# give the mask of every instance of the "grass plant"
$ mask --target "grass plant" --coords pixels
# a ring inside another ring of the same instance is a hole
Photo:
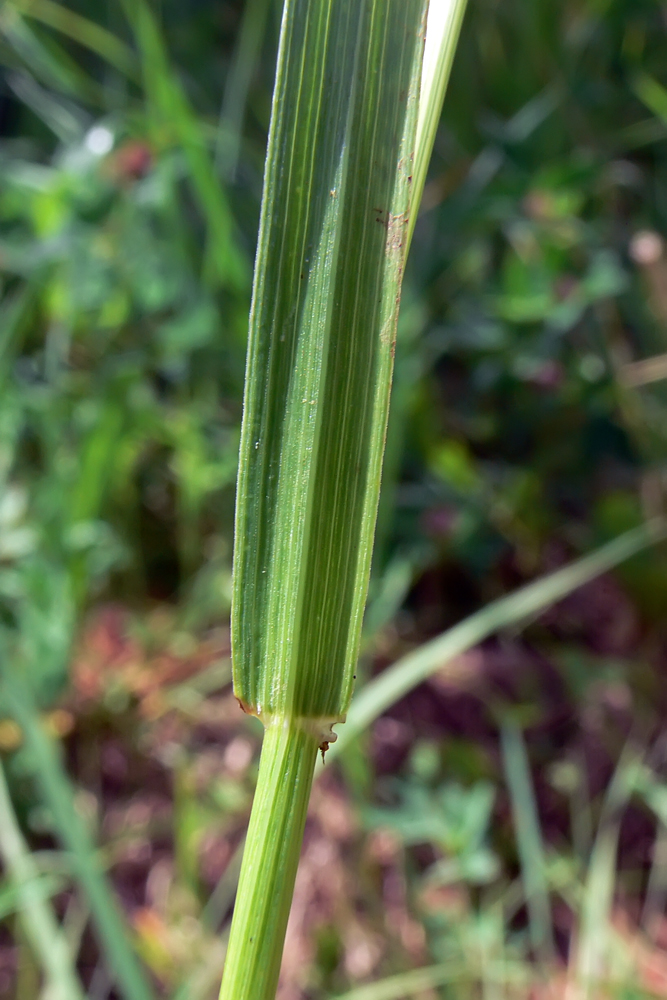
[[[0,780],[3,868],[0,911],[8,920],[1,958],[19,952],[18,999],[78,994],[88,958],[49,898],[58,891],[97,931],[90,997],[211,999],[218,983],[238,869],[234,853],[213,894],[198,868],[204,822],[193,807],[197,837],[174,835],[186,847],[187,879],[175,856],[173,909],[149,913],[167,937],[152,942],[126,921],[113,891],[119,854],[115,837],[102,827],[103,855],[80,808],[77,784],[107,808],[95,770],[80,767],[82,710],[64,752],[46,727],[88,605],[121,597],[133,609],[173,599],[179,643],[195,645],[208,625],[224,617],[247,299],[273,59],[274,0],[248,1],[236,48],[207,28],[207,5],[95,4],[8,0],[0,17],[0,39],[11,110],[26,132],[2,145],[2,297],[0,323],[0,593],[3,651],[0,705],[23,744],[3,744],[9,799]],[[665,109],[660,36],[653,13],[617,6],[572,14],[549,0],[539,11],[510,0],[496,11],[479,2],[472,9],[432,172],[398,349],[397,432],[385,476],[387,509],[362,651],[395,661],[356,693],[327,762],[340,755],[352,799],[359,738],[406,694],[491,634],[515,629],[580,586],[665,536],[662,519],[622,533],[641,521],[638,482],[651,471],[624,443],[613,394],[627,391],[606,367],[605,338],[629,325],[650,355],[665,351],[655,292],[626,250],[633,224],[660,229]],[[362,455],[370,422],[382,426],[391,356],[378,334],[412,232],[464,4],[431,1],[409,196],[369,219],[361,211],[364,191],[378,210],[368,157],[388,124],[378,112],[376,137],[355,150],[369,46],[336,50],[349,88],[305,99],[315,76],[325,77],[336,25],[318,36],[323,58],[304,66],[304,101],[285,83],[283,131],[305,114],[287,174],[273,173],[273,229],[263,220],[262,285],[253,313],[259,392],[249,408],[271,433],[245,434],[246,532],[256,550],[236,587],[254,603],[234,610],[247,626],[236,676],[244,699],[269,722],[251,838],[273,829],[274,855],[256,846],[245,865],[262,862],[274,880],[245,876],[237,917],[237,969],[266,961],[267,980],[275,977],[314,756],[345,707],[354,661],[379,472],[380,432]],[[614,925],[625,891],[640,908],[643,889],[624,866],[620,816],[640,799],[659,824],[644,906],[644,933],[651,939],[665,905],[665,779],[623,756],[605,802],[587,796],[585,780],[573,796],[572,851],[536,812],[522,741],[517,730],[505,740],[505,775],[494,773],[500,800],[507,785],[515,816],[501,831],[499,878],[442,938],[429,937],[423,963],[393,948],[363,986],[341,959],[314,962],[308,993],[385,1000],[441,989],[454,997],[540,994],[554,968],[539,952],[547,910],[558,895],[572,915],[571,980],[581,995],[646,996],[632,952],[640,945]],[[508,583],[498,565],[509,554],[523,579],[536,576],[552,540],[581,552],[589,538],[617,540],[475,611],[456,610],[455,625],[425,643],[431,627],[403,628],[413,609],[408,593],[428,567],[462,567],[476,580],[475,606]],[[650,633],[659,634],[665,590],[660,560],[643,556],[619,574]],[[659,385],[637,386],[631,437],[656,464],[664,453],[664,398]],[[173,716],[193,726],[226,683],[229,662],[202,694],[193,678],[161,692]],[[172,517],[181,569],[171,591],[155,593],[152,559],[171,546]],[[159,963],[183,917],[208,951]],[[118,743],[137,752],[133,695],[117,691],[126,708],[98,706],[111,727],[134,720]],[[235,849],[252,778],[241,804],[216,803],[215,821]],[[464,372],[465,398],[435,405],[442,365]],[[366,287],[372,271],[354,267],[370,248],[381,302],[374,315],[361,291],[350,308],[349,289]],[[458,512],[453,533],[435,539],[423,525],[437,506]],[[334,347],[341,330],[349,337],[350,399],[344,400]],[[646,701],[639,643],[624,668],[637,705]],[[321,706],[314,704],[311,659],[336,678]],[[112,144],[109,154],[92,153],[87,140],[94,124]],[[610,456],[624,486],[614,497],[603,496]],[[28,851],[42,830],[54,837],[62,853]],[[296,782],[279,809],[271,787],[290,772]],[[414,901],[421,881],[406,849],[405,881]],[[318,132],[337,96],[344,126]],[[527,930],[515,927],[520,906],[539,897]],[[382,147],[394,150],[408,126],[396,101],[397,130]],[[143,520],[153,502],[162,531],[151,541]],[[157,741],[162,719],[141,717],[142,734]],[[574,518],[561,505],[564,497],[583,499]],[[364,350],[373,391],[361,390]],[[141,154],[136,173],[122,171],[131,153]],[[502,863],[508,853],[520,868],[510,878]],[[266,950],[247,948],[257,926]],[[332,439],[341,461],[324,457]],[[251,647],[259,661],[242,666]]]
[[[439,52],[451,53],[457,30],[437,33],[423,90],[428,116],[419,101],[428,3],[423,0],[369,0],[356,4],[317,0],[287,0],[284,10],[267,158],[252,308],[237,500],[232,625],[235,694],[244,710],[263,719],[266,731],[221,991],[222,1000],[270,1000],[275,992],[316,754],[337,739],[332,726],[344,720],[352,691],[368,583],[388,411],[398,311],[410,226],[420,195],[411,191],[417,165],[421,185],[451,59],[438,74]],[[421,114],[421,153],[415,150]]]

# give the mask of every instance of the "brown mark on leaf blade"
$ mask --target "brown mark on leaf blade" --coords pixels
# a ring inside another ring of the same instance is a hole
[[[396,311],[390,323],[386,323],[381,333],[381,339],[386,344],[392,344],[395,338],[395,330],[401,291],[404,266],[405,248],[405,236],[409,218],[409,211],[398,213],[389,213],[386,221],[387,235],[385,246],[387,257],[396,267],[395,278],[397,282]]]
[[[250,715],[255,716],[257,715],[256,711],[239,697],[235,696],[238,703],[241,709],[244,713]]]

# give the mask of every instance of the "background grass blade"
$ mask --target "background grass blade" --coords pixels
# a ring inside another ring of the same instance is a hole
[[[473,965],[454,961],[450,961],[412,970],[394,975],[378,981],[357,987],[348,992],[336,996],[333,1000],[405,1000],[413,996],[430,995],[431,991],[441,987],[460,985],[461,995],[466,996],[477,989],[475,981],[478,970]],[[525,970],[519,963],[496,960],[485,969],[485,985],[492,988],[483,996],[504,996],[511,988],[518,989],[518,995],[522,996],[521,989],[527,981]]]
[[[78,977],[68,943],[49,904],[45,884],[40,878],[36,863],[24,840],[15,815],[6,781],[4,770],[0,763],[0,851],[5,869],[17,887],[20,904],[20,916],[26,936],[44,971],[51,1000],[83,1000],[84,992]]]
[[[134,78],[138,76],[138,67],[135,54],[119,37],[93,21],[52,0],[12,0],[11,5],[28,17],[54,29],[89,49],[125,75]]]
[[[186,91],[170,65],[165,45],[157,21],[148,3],[123,0],[124,8],[135,35],[140,54],[153,134],[158,143],[163,143],[166,136],[171,135],[181,149],[188,166],[192,188],[206,224],[207,242],[204,266],[207,279],[235,291],[246,289],[248,274],[246,265],[238,246],[233,238],[234,222],[228,199],[217,175],[203,132],[190,104]]]
[[[51,813],[58,836],[64,848],[70,852],[72,870],[89,904],[92,918],[109,965],[109,970],[126,1000],[152,1000],[153,993],[143,970],[130,944],[124,919],[104,874],[87,830],[74,802],[73,790],[59,758],[59,749],[45,731],[26,682],[5,662],[0,667],[0,700],[20,727],[31,758],[43,799]]]
[[[317,747],[325,751],[334,736],[330,726],[344,718],[352,689],[368,582],[386,428],[398,309],[404,265],[427,0],[364,0],[356,5],[324,0],[286,0],[270,129],[252,307],[237,499],[232,636],[235,694],[246,711],[259,717],[267,726],[220,997],[270,999],[275,992]]]
[[[216,155],[216,161],[222,168],[225,176],[231,181],[235,181],[241,148],[243,125],[249,92],[254,74],[257,70],[269,12],[273,0],[248,0],[244,7],[240,30],[231,65],[227,77],[221,110]]]
[[[461,968],[460,963],[447,962],[395,975],[375,983],[364,985],[344,994],[338,996],[334,1000],[398,1000],[432,990],[464,975],[466,971]]]
[[[597,832],[592,849],[584,888],[573,963],[581,995],[586,998],[597,995],[599,982],[608,977],[610,970],[611,921],[616,883],[616,860],[622,815],[639,782],[642,772],[642,755],[636,746],[628,744],[622,753],[604,798]]]
[[[552,961],[555,953],[550,901],[546,873],[546,859],[527,753],[520,727],[509,717],[501,724],[501,746],[505,775],[509,790],[521,869],[521,874],[528,912],[531,943],[536,955],[546,963]]]
[[[649,546],[667,537],[667,526],[662,518],[656,518],[643,526],[629,531],[596,551],[488,605],[444,633],[403,657],[366,686],[354,699],[337,742],[331,746],[331,754],[336,757],[353,738],[363,731],[388,708],[429,676],[446,666],[448,661],[473,647],[498,630],[517,623],[539,613],[574,590]]]

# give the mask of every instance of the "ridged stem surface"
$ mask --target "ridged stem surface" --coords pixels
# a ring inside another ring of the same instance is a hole
[[[296,726],[277,720],[267,726],[263,742],[258,782],[249,827],[233,922],[225,964],[220,1000],[267,1000],[275,995],[279,975],[283,944],[301,847],[318,743],[317,737]]]

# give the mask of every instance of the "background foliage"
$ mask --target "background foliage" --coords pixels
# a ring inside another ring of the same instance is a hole
[[[0,836],[0,996],[29,1000],[52,988],[69,961],[89,997],[215,997],[242,836],[252,794],[258,732],[238,711],[229,689],[228,635],[233,500],[250,283],[280,10],[275,0],[173,2],[6,0],[0,11],[0,482],[0,646],[4,672],[0,742],[10,795],[0,795],[0,826],[18,837]],[[360,675],[367,676],[496,597],[663,511],[667,294],[667,88],[664,8],[654,0],[581,0],[577,3],[470,0],[406,279],[367,637]],[[606,995],[664,995],[667,990],[665,943],[665,560],[659,547],[579,590],[526,630],[507,632],[455,661],[391,709],[320,778],[314,797],[285,959],[281,998],[442,996],[557,995],[569,974],[605,982]],[[47,908],[63,928],[61,965],[29,937],[36,907]],[[138,950],[148,976],[132,966],[131,944]]]

